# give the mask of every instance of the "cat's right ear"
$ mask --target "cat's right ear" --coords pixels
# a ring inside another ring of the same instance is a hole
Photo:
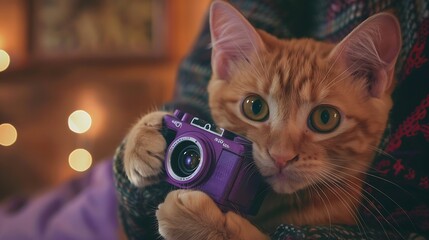
[[[249,61],[250,58],[260,50],[264,48],[264,45],[260,36],[247,20],[232,6],[230,4],[223,1],[215,1],[211,4],[210,13],[210,24],[212,53],[212,67],[214,75],[219,79],[229,80],[233,64],[238,61]]]
[[[345,65],[345,69],[354,76],[367,78],[368,93],[373,97],[380,97],[389,90],[393,82],[394,68],[402,45],[401,36],[401,32],[399,23],[395,16],[389,13],[379,13],[367,19],[346,36],[331,52],[331,57],[337,62]]]

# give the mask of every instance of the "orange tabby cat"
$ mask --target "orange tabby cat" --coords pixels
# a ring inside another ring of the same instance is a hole
[[[212,63],[213,75],[208,85],[209,101],[212,115],[217,125],[243,135],[253,141],[253,155],[256,166],[274,191],[267,196],[258,215],[250,221],[232,212],[223,213],[207,195],[199,191],[179,190],[171,192],[156,213],[160,234],[167,239],[269,239],[263,232],[269,232],[282,223],[299,225],[306,224],[361,224],[357,211],[363,197],[362,192],[364,177],[385,128],[392,101],[390,96],[393,86],[394,67],[401,45],[400,25],[392,14],[382,13],[367,19],[338,44],[321,43],[310,39],[280,40],[262,31],[255,30],[237,10],[225,2],[215,1],[210,8],[210,21],[212,40]],[[124,157],[125,170],[131,182],[142,187],[159,181],[166,144],[159,131],[165,112],[156,112],[145,115],[129,134]]]

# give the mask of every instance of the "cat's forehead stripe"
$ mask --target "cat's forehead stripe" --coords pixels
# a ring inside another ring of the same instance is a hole
[[[312,91],[312,87],[310,82],[309,81],[305,81],[300,90],[300,98],[305,102],[311,102],[312,98],[311,99]]]
[[[305,49],[293,49],[296,51],[288,51],[284,49],[275,53],[273,59],[281,62],[276,62],[270,65],[275,69],[270,69],[274,74],[271,80],[266,82],[270,86],[268,94],[273,95],[277,95],[279,100],[283,102],[293,99],[295,103],[290,103],[293,104],[307,102],[313,102],[326,95],[325,89],[319,89],[316,78],[320,78],[317,74],[320,63],[315,53],[309,52]],[[281,59],[277,58],[281,55]]]
[[[281,73],[275,73],[273,76],[272,80],[272,84],[270,84],[269,93],[270,97],[271,96],[275,95],[278,91],[278,90],[283,88],[281,88],[282,83],[281,85],[282,78],[281,77]],[[280,88],[279,87],[280,84]]]

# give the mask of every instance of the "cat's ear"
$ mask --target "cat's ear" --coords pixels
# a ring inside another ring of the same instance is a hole
[[[395,65],[402,43],[399,23],[394,15],[387,13],[380,13],[369,18],[362,23],[343,39],[333,50],[330,54],[330,57],[339,64],[344,64],[345,69],[353,76],[360,77],[364,77],[368,82],[368,90],[370,95],[374,97],[380,97],[388,90],[392,83]]]
[[[213,72],[218,79],[228,80],[231,73],[231,68],[234,62],[244,60],[249,61],[250,57],[265,47],[259,35],[247,20],[230,4],[223,1],[215,1],[211,4],[210,13],[210,23],[212,52],[212,64]]]

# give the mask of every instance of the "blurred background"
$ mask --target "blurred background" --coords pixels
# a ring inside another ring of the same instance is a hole
[[[35,194],[60,184],[68,179],[81,175],[99,161],[112,157],[116,148],[138,117],[172,98],[177,68],[180,62],[189,50],[200,29],[210,0],[0,0],[0,201],[11,196]]]

